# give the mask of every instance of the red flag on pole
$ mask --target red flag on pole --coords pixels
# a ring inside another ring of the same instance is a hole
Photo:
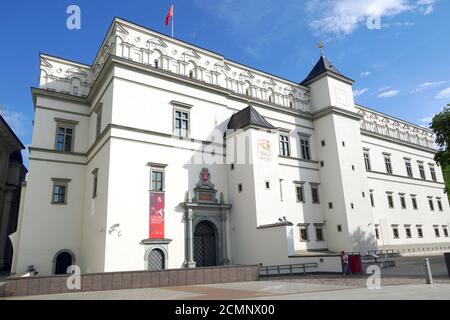
[[[168,13],[165,20],[165,25],[168,26],[171,18],[173,18],[173,4],[172,4]]]

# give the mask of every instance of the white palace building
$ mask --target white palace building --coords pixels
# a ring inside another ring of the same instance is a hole
[[[429,130],[354,103],[351,79],[345,76],[323,56],[303,82],[299,84],[229,60],[218,54],[166,36],[122,19],[115,18],[91,66],[44,54],[40,55],[40,86],[32,89],[35,113],[28,177],[22,191],[18,230],[11,236],[14,252],[12,273],[22,273],[32,266],[42,275],[65,273],[68,265],[78,265],[84,273],[245,264],[281,265],[321,258],[319,270],[338,270],[338,260],[327,262],[326,255],[342,251],[361,252],[395,248],[410,252],[449,250],[450,211],[440,167],[433,160],[435,151],[433,135]]]

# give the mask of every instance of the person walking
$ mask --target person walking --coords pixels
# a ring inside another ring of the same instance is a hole
[[[350,270],[349,263],[349,258],[345,251],[343,251],[341,252],[341,256],[343,271],[343,276],[345,277],[348,271],[348,274],[349,272],[351,276],[352,275],[351,268]]]

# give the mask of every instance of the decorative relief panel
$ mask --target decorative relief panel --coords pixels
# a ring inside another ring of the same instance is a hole
[[[361,124],[361,129],[379,135],[427,148],[435,149],[434,141],[435,141],[433,133],[429,130],[415,126],[387,116],[382,114],[376,113],[369,110],[360,108],[358,113],[363,117]]]
[[[251,71],[242,66],[231,62],[227,63],[222,56],[211,53],[210,55],[196,50],[188,46],[162,39],[156,34],[116,22],[114,31],[108,38],[91,68],[87,66],[80,69],[78,73],[70,74],[66,71],[74,68],[73,64],[60,60],[41,63],[41,88],[58,91],[80,96],[87,96],[93,83],[98,76],[109,55],[114,55],[157,68],[230,90],[239,95],[249,96],[249,98],[303,112],[308,112],[310,100],[308,91],[294,83],[273,78],[268,75]],[[55,72],[61,68],[60,74]]]

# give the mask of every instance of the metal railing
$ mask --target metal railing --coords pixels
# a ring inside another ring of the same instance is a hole
[[[284,275],[305,274],[307,273],[307,269],[317,268],[318,267],[318,263],[314,262],[315,263],[310,263],[294,264],[288,265],[266,266],[260,266],[259,271],[260,276],[267,276]]]

